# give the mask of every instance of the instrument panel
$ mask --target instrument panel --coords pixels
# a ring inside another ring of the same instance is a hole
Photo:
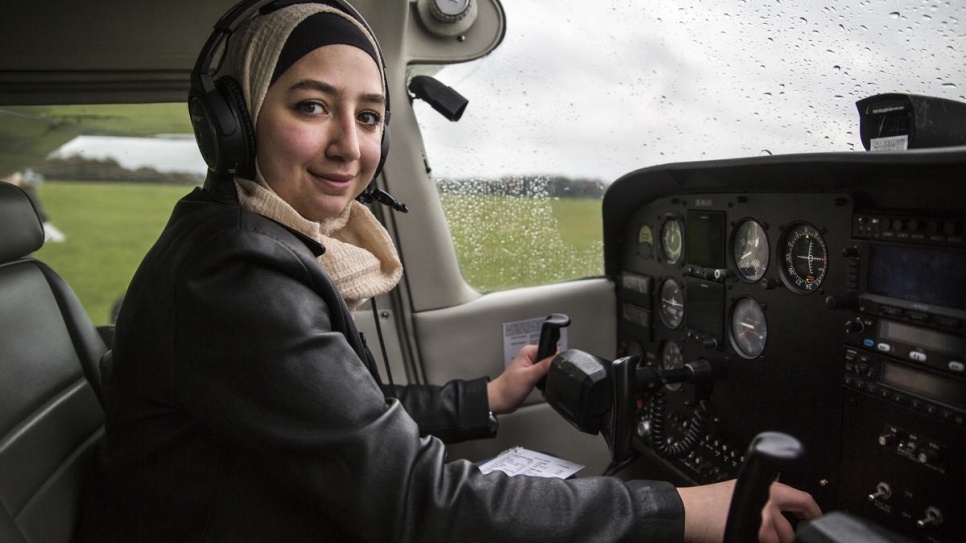
[[[736,477],[747,444],[761,431],[781,431],[797,437],[806,448],[806,460],[781,474],[783,481],[811,492],[825,511],[846,510],[920,541],[953,541],[966,527],[957,515],[966,503],[966,278],[966,182],[966,152],[879,155],[855,154],[781,157],[665,166],[637,171],[617,181],[605,197],[605,262],[618,290],[620,355],[639,354],[642,364],[670,370],[700,358],[711,363],[713,378],[705,384],[670,384],[637,397],[633,446],[644,458],[646,476],[666,478],[680,484],[702,484]]]

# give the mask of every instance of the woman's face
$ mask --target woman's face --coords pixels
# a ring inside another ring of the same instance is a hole
[[[366,52],[353,46],[338,44],[317,48],[293,64],[269,87],[256,121],[257,162],[264,179],[279,196],[307,219],[317,221],[338,215],[369,183],[379,163],[385,104],[380,73],[374,61]]]

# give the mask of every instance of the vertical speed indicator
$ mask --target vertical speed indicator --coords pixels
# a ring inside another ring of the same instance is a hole
[[[782,280],[789,289],[798,294],[808,294],[817,290],[825,279],[828,261],[826,244],[819,231],[812,225],[804,222],[792,223],[785,231],[779,243],[781,259],[780,276]]]

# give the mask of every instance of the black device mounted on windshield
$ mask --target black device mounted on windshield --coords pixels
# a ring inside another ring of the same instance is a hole
[[[860,118],[860,138],[866,150],[875,151],[901,150],[919,148],[930,148],[966,145],[966,103],[936,97],[894,93],[887,93],[869,97],[855,102]]]

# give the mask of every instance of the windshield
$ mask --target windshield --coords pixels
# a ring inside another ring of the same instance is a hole
[[[500,194],[537,199],[549,199],[548,211],[527,223],[543,240],[555,237],[542,228],[546,216],[556,217],[552,230],[568,227],[555,202],[567,194],[559,189],[561,177],[576,187],[605,186],[627,172],[661,163],[808,152],[863,151],[855,101],[880,93],[901,92],[966,101],[966,2],[809,1],[756,2],[739,0],[683,3],[676,0],[618,1],[596,4],[574,1],[506,0],[503,4],[508,25],[504,42],[489,56],[469,63],[436,67],[413,67],[413,72],[436,70],[434,76],[466,97],[470,102],[460,122],[450,123],[419,101],[415,105],[430,161],[455,238],[471,232],[463,247],[455,240],[465,276],[472,285],[484,290],[592,275],[601,268],[570,265],[576,254],[594,255],[594,240],[581,240],[582,247],[566,247],[548,267],[561,273],[538,277],[529,269],[496,268],[477,281],[475,268],[501,257],[507,243],[480,257],[484,229],[466,222],[481,219],[472,207],[455,200],[454,192],[493,194],[494,179],[506,189]],[[521,225],[514,225],[503,236],[514,237]],[[584,190],[599,200],[602,191]],[[600,223],[598,200],[593,222]]]
[[[685,3],[674,0],[616,1],[594,6],[574,0],[558,0],[551,5],[537,0],[504,1],[508,28],[503,42],[490,56],[474,62],[443,67],[435,76],[471,101],[461,121],[453,124],[430,112],[419,117],[435,174],[442,177],[538,173],[600,178],[608,182],[634,169],[658,163],[819,151],[864,151],[858,135],[857,100],[880,93],[899,92],[966,100],[966,2],[810,1],[756,2],[739,0]]]

